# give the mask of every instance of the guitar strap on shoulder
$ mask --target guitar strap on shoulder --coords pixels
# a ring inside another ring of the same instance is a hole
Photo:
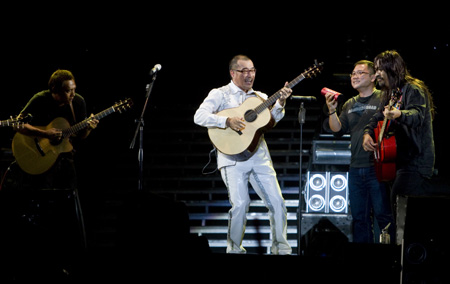
[[[76,119],[75,112],[74,111],[72,102],[69,103],[70,106],[74,121],[74,125],[76,123]]]
[[[402,88],[401,93],[402,93],[400,97],[397,101],[395,105],[393,107],[398,109],[399,111],[402,103],[403,93],[403,89],[405,88]],[[391,126],[391,122],[390,119],[387,123],[387,128],[389,129],[390,124]]]
[[[260,95],[260,93],[259,95],[257,91],[254,91],[253,94],[254,94],[258,97],[264,101],[268,100],[264,98]]]

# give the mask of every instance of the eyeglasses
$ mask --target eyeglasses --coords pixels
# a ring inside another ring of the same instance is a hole
[[[255,68],[251,69],[243,68],[245,69],[239,70],[234,70],[233,68],[233,72],[234,71],[241,73],[245,75],[248,75],[250,72],[250,74],[254,74],[256,73],[256,69]]]
[[[350,77],[353,77],[358,76],[358,77],[363,75],[364,74],[370,74],[369,72],[359,71],[354,71],[356,72],[352,72],[350,75]]]

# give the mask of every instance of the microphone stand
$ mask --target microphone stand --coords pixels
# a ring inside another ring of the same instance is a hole
[[[299,173],[299,197],[298,199],[299,203],[297,215],[298,221],[298,226],[297,231],[298,235],[297,244],[297,254],[301,256],[301,232],[302,210],[302,157],[303,151],[302,147],[303,141],[303,124],[305,123],[305,119],[306,109],[304,108],[304,104],[305,103],[301,102],[298,115],[298,119],[300,126],[300,142],[299,167],[300,168]]]
[[[130,149],[134,149],[135,144],[138,133],[140,134],[138,155],[139,171],[138,190],[141,191],[143,190],[144,174],[144,168],[143,159],[144,157],[143,152],[144,152],[143,148],[144,120],[144,116],[148,103],[149,98],[153,87],[154,81],[156,80],[156,76],[157,72],[154,72],[151,83],[147,85],[146,99],[143,108],[140,118],[135,120],[137,127],[135,132],[134,137],[130,145]]]

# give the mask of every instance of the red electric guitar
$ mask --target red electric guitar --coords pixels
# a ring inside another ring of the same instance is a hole
[[[396,146],[396,141],[395,136],[387,131],[391,123],[385,116],[384,121],[379,121],[376,129],[374,129],[375,137],[378,145],[376,151],[374,152],[375,160],[375,168],[377,177],[379,181],[390,181],[394,179],[396,175],[396,162],[395,162],[397,153]],[[401,104],[402,93],[400,89],[392,90],[391,98],[389,104],[389,109],[395,108],[399,108],[400,102]]]

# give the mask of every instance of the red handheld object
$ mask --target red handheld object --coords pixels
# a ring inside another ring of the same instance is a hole
[[[337,100],[338,96],[343,94],[328,88],[324,87],[321,91],[321,93],[324,97],[327,93],[330,93],[334,95],[334,100]]]

